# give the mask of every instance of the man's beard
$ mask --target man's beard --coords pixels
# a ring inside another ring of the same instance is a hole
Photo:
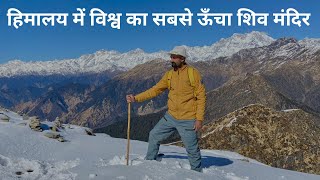
[[[174,69],[175,72],[178,68],[181,68],[182,64],[181,62],[178,66],[175,62],[171,62],[171,65]]]

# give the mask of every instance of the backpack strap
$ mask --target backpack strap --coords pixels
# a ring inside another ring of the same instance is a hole
[[[194,69],[192,67],[188,67],[188,74],[191,86],[194,87],[195,87],[195,82],[194,73]]]
[[[195,86],[194,70],[194,68],[189,66],[188,66],[188,74],[190,83],[194,90],[194,97],[196,97]]]
[[[171,81],[173,70],[172,68],[171,70],[169,70],[167,78],[168,80],[168,88],[170,91],[171,87]]]

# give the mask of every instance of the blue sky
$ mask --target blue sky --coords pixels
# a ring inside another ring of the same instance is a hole
[[[18,59],[25,61],[49,60],[71,58],[77,58],[82,55],[93,53],[101,49],[110,50],[116,50],[122,52],[140,48],[148,52],[153,52],[161,50],[169,50],[178,45],[199,46],[210,45],[222,38],[226,38],[230,36],[234,33],[245,33],[253,31],[262,31],[267,33],[274,38],[285,37],[294,37],[298,39],[302,39],[306,37],[313,38],[320,38],[320,6],[318,0],[218,0],[103,0],[0,0],[0,64],[5,63],[13,59]],[[25,24],[18,29],[8,26],[7,12],[9,8],[16,8],[22,12],[35,13],[69,13],[68,22],[68,26],[64,27],[60,25],[53,27],[33,27],[29,24]],[[164,27],[158,27],[153,23],[151,14],[161,12],[180,13],[184,13],[184,8],[189,8],[193,14],[192,26],[184,26],[180,24],[176,27],[168,25]],[[282,27],[278,24],[273,23],[272,13],[279,13],[281,9],[286,9],[289,8],[294,8],[301,13],[312,13],[309,20],[310,26],[303,25],[300,28],[294,25],[289,27],[287,26]],[[210,12],[233,13],[232,22],[232,26],[228,27],[216,26],[217,25],[204,27],[198,24],[196,14],[200,12],[200,8],[211,8]],[[105,12],[122,13],[121,25],[121,29],[112,29],[108,24],[106,27],[98,26],[91,27],[88,15],[91,8],[99,8]],[[268,26],[257,25],[252,27],[244,25],[239,27],[237,24],[237,10],[240,8],[248,8],[258,13],[269,13]],[[148,13],[147,26],[135,27],[127,25],[124,14],[132,12],[141,13]],[[72,13],[76,13],[76,8],[86,8],[87,20],[86,18],[84,27],[72,23]]]

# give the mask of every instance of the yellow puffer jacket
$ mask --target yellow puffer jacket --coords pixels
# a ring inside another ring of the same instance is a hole
[[[186,64],[185,66],[176,71],[173,71],[170,86],[171,86],[168,97],[168,112],[175,118],[179,120],[191,120],[189,119],[203,120],[204,118],[205,105],[206,101],[205,88],[201,81],[201,77],[199,72],[195,68],[194,71],[195,87],[191,86],[188,74],[188,69]],[[168,89],[168,71],[156,85],[149,89],[135,96],[135,99],[138,103],[152,98],[158,95],[167,89]]]

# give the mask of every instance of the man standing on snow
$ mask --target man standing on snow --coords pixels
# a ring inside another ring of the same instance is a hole
[[[148,151],[146,157],[147,160],[156,160],[158,154],[160,143],[163,140],[167,138],[177,129],[188,154],[188,158],[191,166],[191,169],[202,173],[202,171],[200,150],[198,144],[197,131],[200,131],[202,127],[202,122],[204,118],[205,105],[206,99],[205,92],[205,88],[202,83],[200,73],[195,68],[191,67],[186,64],[186,49],[182,46],[178,46],[169,52],[173,69],[168,71],[167,71],[160,81],[153,87],[135,96],[131,94],[126,96],[127,102],[141,102],[152,98],[169,89],[168,100],[168,111],[164,116],[150,132],[149,135],[149,140]]]

